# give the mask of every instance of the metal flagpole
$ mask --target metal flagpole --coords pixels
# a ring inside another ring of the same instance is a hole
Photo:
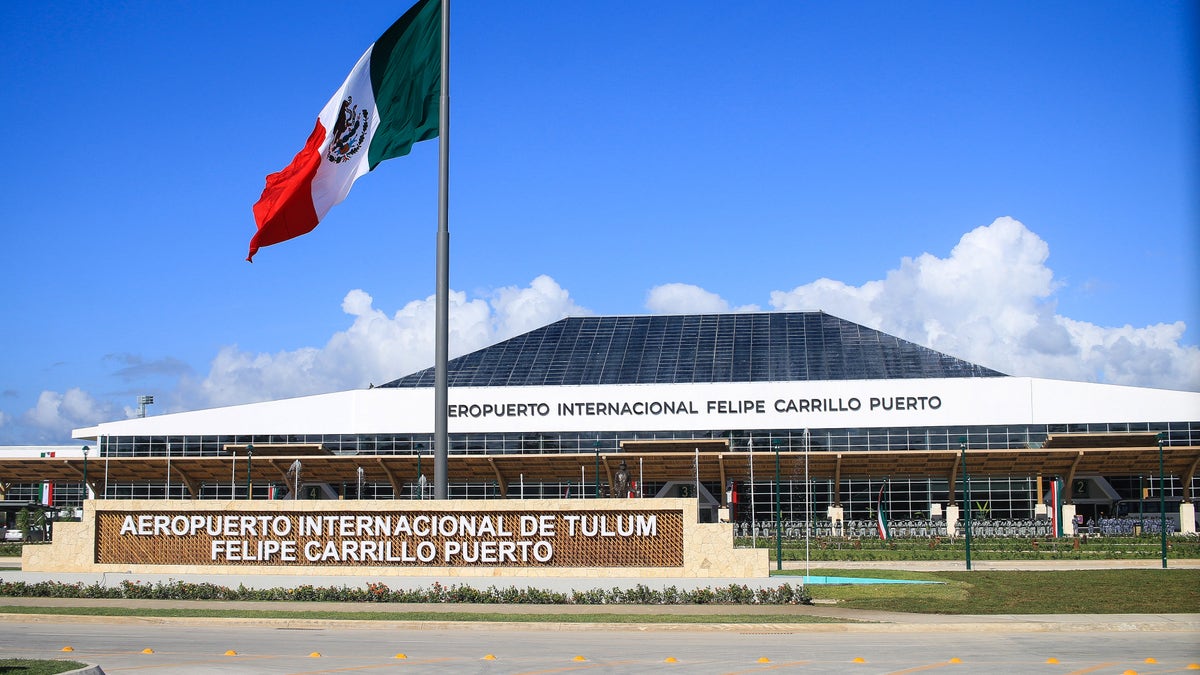
[[[168,440],[166,444],[167,453],[166,474],[166,498],[170,500],[170,479],[171,457],[171,444]]]
[[[436,259],[435,334],[435,351],[434,498],[448,499],[448,438],[447,425],[448,403],[448,309],[449,279],[448,185],[449,171],[449,30],[450,0],[441,0],[441,64],[439,110],[439,169],[438,226]]]

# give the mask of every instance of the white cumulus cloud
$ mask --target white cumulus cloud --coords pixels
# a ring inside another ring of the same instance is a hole
[[[650,311],[656,313],[722,313],[731,311],[730,304],[717,294],[695,285],[682,283],[669,283],[654,287],[648,292],[645,307]],[[758,311],[758,307],[753,305],[734,308],[732,311]]]
[[[1188,390],[1200,389],[1200,348],[1180,343],[1186,326],[1181,322],[1140,327],[1104,327],[1058,315],[1053,295],[1062,287],[1047,264],[1050,246],[1016,219],[1002,218],[965,234],[945,259],[928,253],[901,260],[899,268],[889,271],[884,278],[855,286],[823,278],[786,291],[772,291],[770,305],[777,310],[821,310],[1010,374]]]
[[[185,382],[177,406],[183,408],[218,406],[364,387],[393,379],[432,365],[434,356],[435,297],[412,301],[391,315],[374,306],[372,296],[358,288],[346,294],[341,309],[354,320],[347,329],[335,333],[322,348],[310,347],[270,354],[244,352],[234,345],[221,348],[203,380]],[[526,288],[507,287],[494,291],[489,298],[468,299],[465,293],[452,291],[449,296],[449,345],[452,358],[568,316],[588,313],[572,301],[568,292],[549,276],[538,276]]]
[[[85,426],[112,419],[117,413],[117,407],[109,402],[99,401],[90,394],[79,388],[72,388],[62,393],[47,390],[41,392],[34,407],[26,411],[21,418],[22,424],[32,430],[32,439],[53,441],[68,437],[70,428]]]

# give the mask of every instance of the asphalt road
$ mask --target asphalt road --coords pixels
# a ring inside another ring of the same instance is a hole
[[[961,630],[951,626],[914,626],[912,630],[882,631],[871,625],[648,627],[641,628],[559,624],[476,624],[366,625],[349,621],[346,626],[254,625],[219,620],[141,623],[134,617],[120,619],[22,620],[10,615],[0,625],[3,641],[0,651],[6,658],[68,658],[99,665],[105,673],[283,673],[394,672],[565,673],[570,672],[635,673],[667,671],[712,673],[802,672],[807,673],[907,673],[951,668],[950,673],[1181,673],[1200,661],[1200,633],[1192,630],[1069,631],[998,624],[986,629]]]

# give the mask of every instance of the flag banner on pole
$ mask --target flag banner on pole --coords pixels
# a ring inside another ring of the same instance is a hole
[[[265,189],[253,209],[258,230],[251,240],[247,260],[251,262],[260,247],[272,245],[311,232],[331,208],[346,197],[353,183],[384,160],[409,154],[412,144],[438,136],[441,77],[441,0],[420,0],[366,50],[347,78],[320,113],[305,146],[285,169],[267,176]]]
[[[888,540],[890,537],[890,532],[887,520],[886,508],[883,499],[886,484],[880,488],[877,499],[876,519],[879,536],[881,540]]]
[[[39,492],[39,501],[42,505],[49,506],[53,506],[54,496],[54,483],[46,481],[41,484]]]
[[[1061,496],[1062,482],[1061,478],[1055,478],[1050,485],[1050,506],[1051,536],[1056,537],[1062,537],[1062,524],[1061,519],[1062,511]]]

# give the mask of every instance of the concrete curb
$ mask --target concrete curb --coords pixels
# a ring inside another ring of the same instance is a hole
[[[67,671],[60,675],[105,675],[104,671],[97,665],[93,664],[89,664],[83,668]]]
[[[1007,632],[1039,633],[1044,632],[1086,633],[1097,632],[1149,632],[1200,633],[1200,614],[1187,621],[1098,620],[1094,617],[1080,621],[1030,620],[985,620],[991,617],[937,617],[945,621],[910,623],[875,622],[791,623],[759,622],[753,623],[623,623],[593,622],[585,623],[541,622],[412,621],[368,620],[230,618],[212,617],[158,617],[19,614],[0,614],[0,623],[15,621],[43,624],[81,624],[141,626],[165,625],[182,626],[236,626],[286,628],[326,628],[394,631],[449,630],[536,631],[571,632],[592,631],[669,632],[732,632],[761,634],[838,633],[894,634],[917,633],[959,633],[990,632],[1001,628]]]

